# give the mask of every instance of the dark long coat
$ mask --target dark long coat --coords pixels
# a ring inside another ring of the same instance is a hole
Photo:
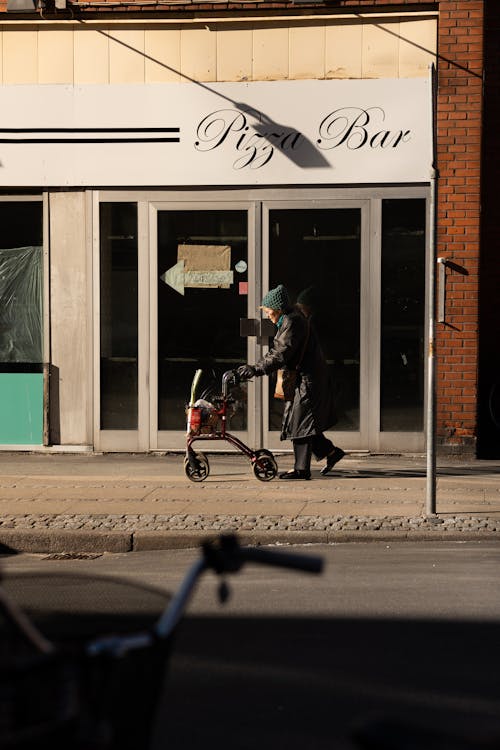
[[[298,371],[294,400],[286,403],[283,417],[281,435],[281,440],[307,437],[319,434],[332,427],[337,421],[331,384],[327,366],[313,326],[300,312],[293,310],[286,313],[273,341],[273,345],[268,352],[256,365],[257,374],[269,374],[283,368],[294,369],[304,352]]]

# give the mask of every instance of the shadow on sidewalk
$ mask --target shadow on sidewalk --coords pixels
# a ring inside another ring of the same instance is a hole
[[[357,469],[357,468],[350,469],[343,466],[336,466],[325,478],[358,478],[362,479],[391,478],[425,478],[427,474],[426,467],[391,468],[378,467]],[[436,472],[436,477],[486,477],[491,476],[500,479],[500,466],[447,466],[437,467]]]

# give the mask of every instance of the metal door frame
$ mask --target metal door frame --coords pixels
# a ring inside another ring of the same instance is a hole
[[[375,451],[419,451],[425,448],[425,424],[421,432],[380,432],[380,357],[381,229],[382,200],[393,198],[423,198],[429,200],[429,188],[426,184],[383,187],[259,188],[222,190],[124,190],[94,191],[92,197],[93,297],[94,402],[93,406],[94,444],[96,450],[115,451],[180,450],[185,446],[184,434],[179,431],[157,431],[157,309],[156,286],[157,262],[157,210],[244,210],[248,212],[248,317],[259,317],[259,304],[269,279],[269,256],[268,217],[271,209],[344,208],[353,207],[361,209],[360,431],[333,432],[332,437],[345,448],[362,452]],[[100,293],[99,202],[137,202],[138,206],[138,430],[100,430],[100,360],[99,305]],[[239,434],[252,448],[267,445],[273,449],[290,451],[291,443],[267,442],[271,436],[267,428],[268,396],[263,379],[256,379],[248,388],[248,432]],[[251,363],[261,355],[262,347],[255,337],[247,339],[247,358]],[[225,443],[209,443],[209,450],[229,449]],[[426,232],[426,266],[428,265],[429,223]]]
[[[157,217],[159,211],[228,211],[232,210],[247,212],[247,252],[248,276],[247,316],[255,306],[256,272],[256,238],[258,231],[256,224],[256,207],[254,202],[226,201],[208,201],[204,202],[190,201],[151,201],[149,205],[149,257],[150,279],[150,363],[149,367],[150,413],[150,432],[149,437],[151,450],[180,449],[185,447],[185,435],[176,431],[158,431],[158,367],[157,358],[158,314],[157,281],[158,274],[157,261]],[[248,392],[248,400],[247,431],[236,431],[233,433],[246,443],[254,444],[258,430],[258,423],[255,387],[251,383]],[[207,444],[209,450],[231,450],[230,443],[210,440]],[[186,399],[189,394],[190,383],[186,383]],[[235,320],[233,325],[239,329],[239,320]],[[250,355],[247,344],[247,360]]]
[[[359,445],[369,445],[369,407],[371,391],[376,392],[379,385],[379,373],[370,381],[369,343],[371,331],[369,310],[372,304],[370,278],[370,237],[369,233],[370,221],[369,211],[371,202],[367,199],[336,199],[308,200],[304,198],[296,201],[263,201],[263,239],[262,248],[263,256],[262,291],[268,289],[269,283],[269,214],[273,209],[286,210],[331,209],[359,208],[361,215],[360,260],[360,359],[359,430],[351,431],[335,432],[335,441],[346,449],[359,449]],[[291,450],[291,444],[280,442],[278,431],[269,431],[267,421],[267,416],[269,409],[269,396],[268,389],[263,389],[262,413],[263,417],[263,441],[273,450]],[[267,345],[262,351],[267,351]],[[368,305],[364,303],[368,298]]]

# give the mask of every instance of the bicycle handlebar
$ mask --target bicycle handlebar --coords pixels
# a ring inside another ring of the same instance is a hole
[[[283,551],[274,551],[257,548],[246,548],[240,548],[240,554],[245,562],[254,562],[277,567],[288,568],[313,573],[321,573],[323,569],[323,559],[317,556],[296,554]]]
[[[312,573],[320,573],[323,568],[323,559],[317,556],[296,554],[283,551],[265,550],[260,548],[240,546],[236,535],[222,535],[215,540],[206,542],[202,545],[204,558],[207,567],[219,574],[236,572],[247,562],[253,562],[278,567],[294,569]]]

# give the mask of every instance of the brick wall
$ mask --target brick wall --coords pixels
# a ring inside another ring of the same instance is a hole
[[[483,51],[483,0],[443,0],[439,5],[437,135],[438,203],[437,254],[453,262],[446,270],[447,280],[446,322],[437,326],[437,442],[441,447],[475,453],[477,430],[478,324],[480,223],[480,187]]]

